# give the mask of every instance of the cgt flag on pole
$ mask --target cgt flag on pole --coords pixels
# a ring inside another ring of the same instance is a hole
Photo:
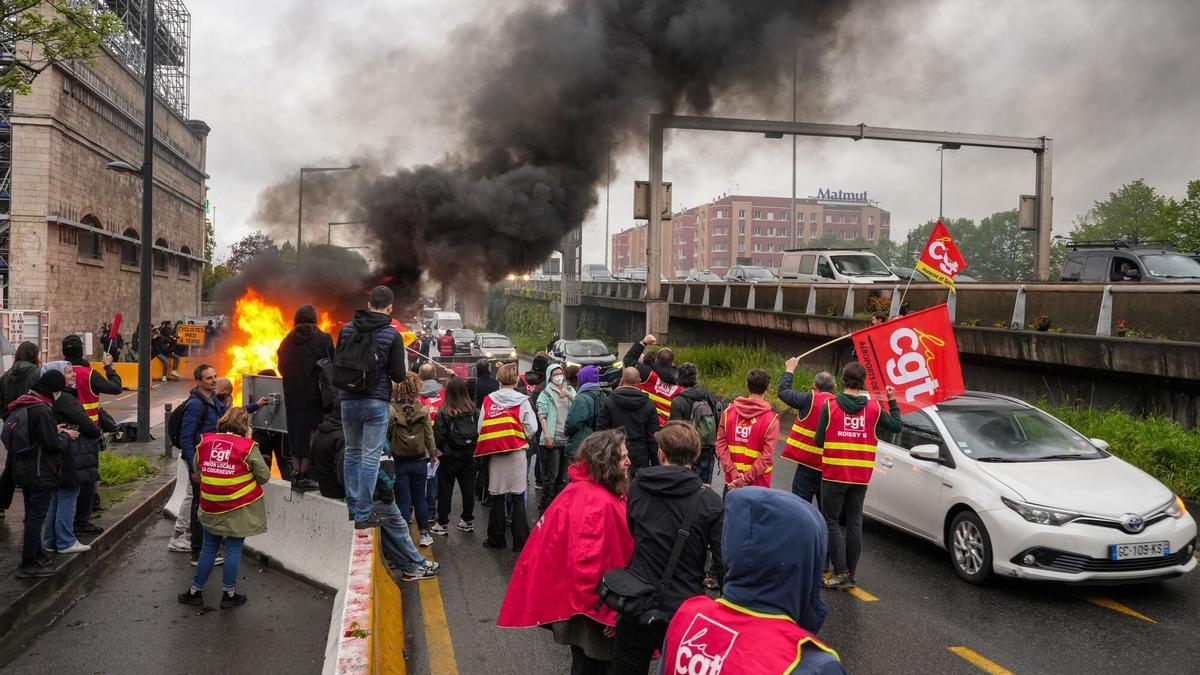
[[[903,414],[924,408],[964,393],[964,388],[956,342],[946,305],[943,304],[855,332],[851,337],[859,360],[867,370],[866,387],[873,394],[883,394],[887,386],[894,386],[896,399]]]
[[[931,279],[950,288],[953,292],[957,292],[953,278],[967,267],[967,263],[961,254],[944,223],[939,218],[914,268]]]

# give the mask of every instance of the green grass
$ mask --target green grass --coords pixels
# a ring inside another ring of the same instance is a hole
[[[701,383],[722,400],[729,401],[738,396],[746,395],[745,376],[753,368],[763,368],[771,374],[771,383],[767,398],[776,410],[782,412],[788,407],[777,399],[774,394],[784,370],[785,356],[764,349],[725,344],[699,346],[682,346],[674,349],[676,365],[688,362],[695,363],[699,370]],[[794,376],[799,388],[807,388],[816,372],[798,368]]]
[[[508,336],[519,352],[531,355],[541,351],[545,350],[548,338],[516,334],[509,334]]]
[[[106,487],[102,486],[98,491],[101,501],[101,510],[106,511],[111,510],[112,506],[122,501],[135,491],[132,487]]]
[[[102,452],[99,458],[99,471],[102,484],[109,486],[123,485],[152,475],[157,472],[147,458],[140,456],[126,456],[114,454],[110,452]]]

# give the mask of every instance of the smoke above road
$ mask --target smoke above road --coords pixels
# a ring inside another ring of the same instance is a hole
[[[356,160],[365,167],[355,172],[307,174],[304,179],[305,222],[321,224],[335,219],[362,220],[380,275],[396,286],[415,285],[425,271],[436,281],[498,280],[510,272],[530,269],[547,257],[596,204],[598,189],[606,175],[611,147],[644,138],[650,112],[708,114],[717,101],[732,100],[731,109],[778,109],[791,95],[793,45],[802,38],[798,70],[806,113],[818,113],[828,85],[821,57],[836,38],[836,27],[850,2],[818,0],[571,0],[553,5],[535,5],[513,11],[491,25],[473,27],[462,65],[436,75],[454,77],[464,91],[446,99],[443,113],[457,124],[457,140],[439,162],[388,172],[380,168],[394,152],[382,138],[378,150]],[[279,237],[294,239],[296,179],[292,177],[261,192],[253,218]],[[366,69],[376,77],[369,85],[379,91],[389,86],[386,68],[376,61]],[[372,92],[358,75],[358,105],[371,106]],[[346,63],[347,70],[359,71],[360,64]]]

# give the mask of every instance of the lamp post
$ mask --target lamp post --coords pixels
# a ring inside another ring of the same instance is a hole
[[[143,131],[143,161],[140,169],[122,161],[109,162],[105,167],[123,175],[139,175],[142,179],[142,218],[139,275],[140,284],[139,299],[138,349],[137,438],[139,442],[150,442],[150,426],[151,364],[150,333],[152,305],[153,205],[154,94],[155,41],[156,29],[154,2],[145,2],[145,11],[145,41],[144,106]]]
[[[332,221],[328,222],[327,231],[327,246],[331,246],[331,232],[333,226],[350,225],[357,225],[366,224],[366,221]],[[345,248],[359,248],[357,247],[342,247]]]
[[[296,266],[299,268],[301,256],[302,242],[303,191],[304,177],[305,173],[329,172],[355,170],[361,167],[357,164],[343,167],[301,167],[299,171],[299,184],[296,253]]]
[[[937,151],[939,154],[939,220],[943,219],[943,203],[944,181],[944,150],[956,150],[961,148],[961,144],[955,143],[943,143],[938,146]]]

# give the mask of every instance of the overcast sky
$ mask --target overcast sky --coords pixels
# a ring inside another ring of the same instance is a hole
[[[825,63],[836,84],[824,116],[811,121],[1054,138],[1054,223],[1061,234],[1096,200],[1132,179],[1143,178],[1167,195],[1181,195],[1188,180],[1200,178],[1195,142],[1200,135],[1200,47],[1200,9],[1190,2],[1097,0],[1004,2],[950,0],[915,3],[862,3],[843,21],[836,47],[826,54]],[[506,3],[460,0],[374,0],[340,4],[314,0],[193,0],[191,115],[211,124],[207,160],[220,249],[256,228],[253,213],[257,192],[308,165],[345,163],[367,156],[393,167],[432,162],[456,150],[457,135],[446,119],[465,94],[444,66],[488,59],[472,50],[473,32],[493,29]],[[937,215],[938,155],[933,146],[800,138],[797,196],[814,195],[819,187],[863,192],[892,213],[893,239],[900,240],[909,228]],[[697,205],[723,193],[788,196],[791,192],[791,141],[707,132],[669,133],[664,178],[672,182],[676,207]],[[1016,205],[1020,194],[1033,192],[1034,164],[1031,152],[967,149],[946,153],[945,215],[978,219]],[[618,148],[618,169],[612,177],[610,221],[613,233],[632,224],[632,183],[648,174],[645,144]],[[598,206],[584,224],[584,262],[604,261],[605,200],[602,186]],[[750,110],[718,101],[713,114],[790,119],[791,108]]]

